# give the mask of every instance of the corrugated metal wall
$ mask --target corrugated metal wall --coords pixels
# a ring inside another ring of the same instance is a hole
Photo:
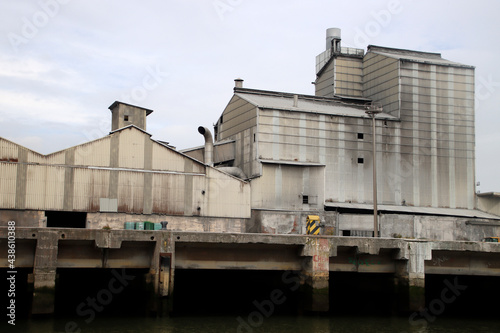
[[[135,128],[128,128],[114,133],[107,137],[46,156],[30,151],[7,140],[0,138],[0,173],[0,209],[81,211],[90,212],[99,212],[101,199],[118,199],[118,212],[142,214],[161,214],[195,216],[208,216],[246,218],[250,218],[250,185],[238,179],[207,167],[205,165],[151,140],[149,135]]]

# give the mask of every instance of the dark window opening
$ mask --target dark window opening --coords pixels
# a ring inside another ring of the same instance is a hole
[[[350,230],[342,230],[342,236],[350,236],[351,234]]]
[[[56,211],[46,211],[45,215],[47,218],[47,227],[70,228],[86,228],[86,224],[87,212],[78,212]]]
[[[124,121],[129,121],[129,116],[127,115],[124,116]]]
[[[364,139],[364,133],[357,133],[357,138],[361,140]]]
[[[308,204],[309,202],[309,196],[307,195],[303,195],[302,199],[302,203],[304,204]]]
[[[358,158],[357,160],[358,164],[363,164],[364,162],[364,158]]]

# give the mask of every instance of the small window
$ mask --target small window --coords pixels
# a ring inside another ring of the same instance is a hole
[[[364,138],[364,133],[357,133],[357,137],[359,140],[363,140]]]
[[[253,137],[253,142],[256,142],[256,135],[254,132]]]
[[[350,230],[342,230],[342,236],[351,236],[351,234]]]
[[[124,121],[129,121],[129,116],[127,115],[124,116]]]
[[[358,158],[357,160],[358,164],[363,164],[364,162],[364,158]]]
[[[303,195],[302,198],[302,203],[304,204],[308,204],[309,202],[309,196],[307,195]]]

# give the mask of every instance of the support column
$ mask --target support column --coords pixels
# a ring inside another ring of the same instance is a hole
[[[33,297],[31,313],[34,314],[50,314],[54,313],[55,292],[56,280],[56,274],[58,247],[59,232],[55,231],[45,230],[40,230],[38,234],[37,246],[35,254],[33,276]]]
[[[329,257],[330,253],[329,248],[329,242],[327,238],[311,237],[307,241],[303,251],[303,256],[306,256],[302,274],[304,278],[304,287],[303,285],[305,300],[305,310],[315,312],[327,312],[329,309]]]
[[[402,313],[421,311],[425,308],[425,260],[432,260],[432,250],[430,244],[425,242],[410,242],[408,245],[408,260],[403,260],[396,263],[395,285],[396,293],[396,301],[395,303],[396,311]]]
[[[159,248],[158,258],[157,293],[159,301],[158,312],[157,312],[159,316],[168,316],[169,313],[173,311],[173,288],[175,265],[174,261],[175,259],[175,244],[172,233],[168,232],[164,232],[162,236],[161,246]]]

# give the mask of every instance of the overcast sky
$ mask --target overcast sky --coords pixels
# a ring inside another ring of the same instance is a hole
[[[481,192],[500,191],[499,167],[500,163],[500,67],[497,59],[500,53],[500,2],[495,0],[412,1],[402,0],[333,1],[214,0],[148,0],[142,1],[120,0],[60,0],[22,1],[0,1],[0,136],[44,154],[50,153],[107,135],[110,129],[110,105],[117,100],[155,110],[148,118],[147,130],[154,139],[168,141],[179,149],[202,145],[203,137],[196,131],[199,124],[211,128],[231,97],[235,78],[244,78],[244,87],[314,95],[315,56],[325,50],[325,30],[330,27],[342,28],[342,46],[365,48],[368,44],[441,53],[444,58],[476,67],[476,178]]]

